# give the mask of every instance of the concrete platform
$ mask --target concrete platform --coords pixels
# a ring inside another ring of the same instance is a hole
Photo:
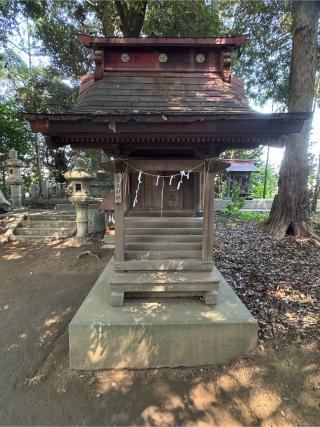
[[[257,323],[243,304],[217,270],[214,272],[221,277],[218,304],[213,307],[205,305],[200,299],[186,298],[127,299],[122,307],[111,307],[110,302],[110,289],[106,286],[103,272],[71,322],[69,328],[70,364],[72,369],[88,370],[133,368],[135,369],[169,367],[215,365],[244,354],[255,347],[257,336]]]

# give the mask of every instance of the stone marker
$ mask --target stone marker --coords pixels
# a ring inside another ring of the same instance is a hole
[[[78,158],[76,160],[74,169],[72,171],[65,173],[65,177],[70,183],[72,191],[70,198],[71,202],[74,204],[76,211],[76,222],[77,232],[76,236],[80,241],[86,238],[88,234],[88,206],[91,200],[92,200],[89,182],[95,178],[87,172],[86,169],[84,160]]]
[[[23,179],[21,175],[21,169],[24,165],[23,162],[18,159],[17,151],[13,149],[9,151],[9,158],[5,161],[5,165],[8,172],[8,177],[7,182],[9,183],[11,192],[11,198],[12,208],[22,208],[22,189]]]
[[[31,189],[31,195],[32,199],[36,199],[40,197],[40,187],[38,183],[33,183]]]

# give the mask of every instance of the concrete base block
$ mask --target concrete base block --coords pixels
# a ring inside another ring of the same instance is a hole
[[[103,272],[71,322],[69,328],[70,364],[72,369],[90,370],[131,368],[136,369],[169,367],[215,365],[244,354],[255,347],[257,336],[257,323],[243,304],[217,270],[221,279],[217,305],[211,307],[197,299],[187,298],[137,298],[127,299],[122,307],[112,307],[110,290],[105,281]]]

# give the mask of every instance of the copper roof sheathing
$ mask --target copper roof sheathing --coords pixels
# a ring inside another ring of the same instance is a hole
[[[82,85],[77,103],[70,112],[74,114],[80,113],[95,114],[122,113],[128,114],[133,113],[161,113],[165,114],[171,112],[183,113],[188,112],[200,113],[205,112],[210,113],[249,113],[254,112],[247,105],[244,94],[243,83],[240,78],[233,77],[231,84],[223,81],[217,73],[177,73],[142,73],[132,72],[107,72],[101,81],[87,80]]]

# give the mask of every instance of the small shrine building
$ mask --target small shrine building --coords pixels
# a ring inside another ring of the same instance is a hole
[[[103,38],[81,35],[80,42],[92,51],[95,63],[94,74],[82,77],[78,99],[72,110],[62,114],[25,114],[35,132],[41,132],[52,149],[69,145],[75,148],[95,148],[103,150],[110,160],[103,163],[104,168],[115,172],[115,215],[116,227],[114,271],[212,271],[214,175],[227,166],[217,159],[220,153],[231,148],[254,148],[260,145],[283,146],[286,136],[292,133],[300,132],[307,116],[303,113],[260,114],[247,105],[242,79],[232,75],[231,68],[232,53],[245,43],[245,37],[179,38]],[[115,279],[112,285],[113,305],[122,305],[124,293],[155,290],[154,283],[131,287],[129,282]],[[211,299],[208,285],[190,284],[187,286],[160,286],[170,296],[183,291],[203,295],[208,303],[214,303],[215,286]]]
[[[260,171],[254,164],[254,160],[250,159],[227,159],[223,161],[230,165],[226,168],[227,176],[227,192],[226,197],[231,198],[233,191],[233,187],[236,183],[239,187],[239,195],[245,198],[250,198],[251,194],[250,190],[251,184],[250,180],[251,176],[251,173],[258,172]]]
[[[69,330],[71,367],[80,369],[131,368],[212,364],[227,360],[254,347],[256,340],[256,322],[213,265],[214,175],[228,166],[217,158],[225,149],[252,149],[260,145],[283,146],[288,135],[300,132],[309,113],[285,113],[261,114],[251,109],[246,101],[243,82],[231,72],[232,53],[244,45],[246,37],[173,38],[104,38],[81,35],[80,42],[91,51],[95,62],[94,74],[82,78],[77,102],[71,110],[62,114],[44,114],[24,113],[34,132],[42,133],[51,149],[69,145],[77,149],[95,148],[103,150],[109,160],[103,162],[104,169],[114,172],[114,204],[116,228],[114,257],[109,263],[71,323]],[[124,301],[124,297],[161,297],[162,303],[148,305],[139,298]],[[206,305],[197,299],[176,297],[202,297]]]

